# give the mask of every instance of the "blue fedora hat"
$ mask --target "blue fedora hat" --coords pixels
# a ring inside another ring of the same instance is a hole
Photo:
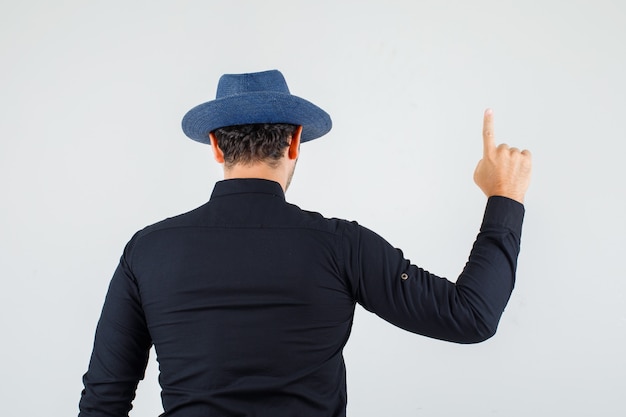
[[[290,94],[287,84],[282,74],[277,69],[263,72],[240,74],[224,74],[219,81],[215,100],[201,104],[191,109],[184,117],[182,121],[182,129],[189,138],[204,143],[209,143],[209,133],[219,128],[236,125],[266,123],[282,123],[298,125],[302,125],[301,143],[318,138],[330,131],[332,124],[330,116],[323,110],[305,99]]]

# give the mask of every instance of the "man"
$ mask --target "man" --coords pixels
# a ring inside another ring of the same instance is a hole
[[[224,181],[217,182],[209,202],[195,210],[142,229],[130,240],[113,277],[98,326],[93,351],[80,404],[81,416],[127,416],[139,380],[143,378],[149,350],[154,343],[159,364],[164,417],[224,416],[345,416],[346,386],[342,350],[349,337],[356,302],[405,330],[431,337],[461,343],[477,343],[492,336],[513,288],[524,208],[522,204],[530,175],[530,153],[494,143],[491,110],[484,113],[484,156],[477,166],[474,179],[488,197],[482,226],[467,263],[456,284],[417,268],[378,235],[354,222],[326,218],[287,203],[284,196],[295,168],[301,143],[318,138],[331,130],[331,118],[314,104],[290,94],[281,72],[266,72],[223,76],[219,82],[216,99],[193,108],[183,119],[183,130],[191,139],[210,144],[216,161],[224,165]]]

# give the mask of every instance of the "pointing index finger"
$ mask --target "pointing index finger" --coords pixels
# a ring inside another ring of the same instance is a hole
[[[493,109],[487,108],[484,113],[483,128],[483,150],[484,156],[490,155],[496,148],[495,143],[494,132],[493,113]]]

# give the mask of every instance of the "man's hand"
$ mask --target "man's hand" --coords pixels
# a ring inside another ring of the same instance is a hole
[[[496,147],[494,136],[493,121],[493,112],[490,108],[484,112],[483,133],[483,158],[479,161],[474,173],[474,181],[488,197],[493,196],[504,196],[523,203],[525,194],[530,182],[531,170],[531,153],[526,150],[521,151],[516,148],[511,148],[504,143]]]

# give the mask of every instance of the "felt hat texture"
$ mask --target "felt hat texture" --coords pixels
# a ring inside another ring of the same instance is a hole
[[[198,105],[187,112],[182,121],[182,128],[187,137],[202,143],[210,143],[209,133],[219,128],[238,125],[268,123],[283,123],[303,126],[301,137],[301,143],[318,138],[330,131],[332,124],[330,116],[323,110],[309,101],[291,94],[284,77],[279,70],[271,70],[261,72],[238,74],[225,74],[220,77],[215,100]]]

